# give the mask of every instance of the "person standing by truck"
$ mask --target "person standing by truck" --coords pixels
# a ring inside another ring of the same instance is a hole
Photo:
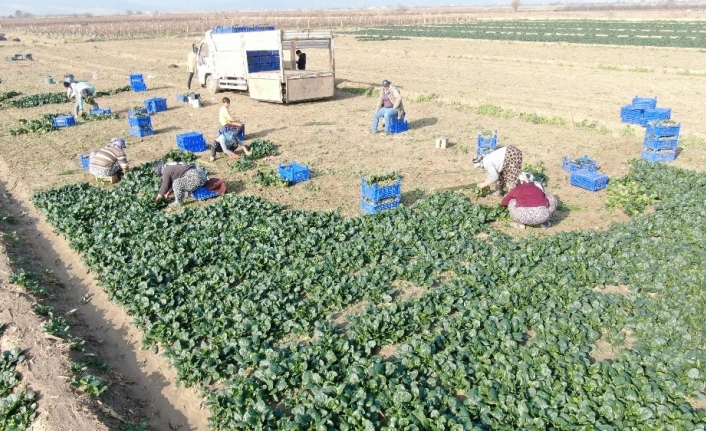
[[[196,71],[197,65],[197,58],[196,53],[198,49],[196,44],[192,44],[192,48],[191,52],[187,55],[187,72],[189,73],[187,83],[187,88],[190,90],[192,79]]]
[[[301,52],[301,50],[296,50],[295,52],[298,58],[297,59],[297,69],[300,70],[305,70],[306,66],[306,53]]]

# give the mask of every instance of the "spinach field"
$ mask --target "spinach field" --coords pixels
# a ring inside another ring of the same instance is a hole
[[[543,42],[564,42],[571,43],[696,48],[706,48],[706,21],[620,21],[598,20],[569,20],[497,20],[458,24],[393,25],[356,30],[350,33],[372,40],[378,38],[385,40],[403,37],[426,37]]]
[[[706,413],[689,404],[704,397],[705,368],[706,252],[706,175],[638,160],[629,174],[658,198],[654,211],[603,231],[578,231],[516,239],[493,229],[489,223],[503,215],[499,209],[474,205],[463,196],[449,192],[430,196],[412,207],[347,220],[334,213],[291,211],[257,198],[229,195],[209,205],[165,214],[152,199],[158,183],[148,165],[133,171],[112,191],[81,183],[35,193],[33,201],[58,231],[66,236],[107,292],[133,316],[148,346],[158,346],[170,358],[182,383],[200,388],[210,409],[213,429],[352,430],[536,430],[559,429],[642,430],[705,430]],[[612,358],[597,361],[589,355],[599,341],[612,347]],[[628,285],[630,294],[609,293],[605,286]],[[345,310],[346,323],[337,314]]]

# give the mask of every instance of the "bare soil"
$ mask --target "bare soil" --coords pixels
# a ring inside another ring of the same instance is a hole
[[[18,217],[15,226],[3,221],[2,230],[17,233],[16,253],[39,272],[48,269],[56,280],[49,303],[66,313],[76,308],[71,327],[87,339],[87,351],[99,355],[110,367],[111,390],[99,402],[73,397],[67,385],[69,352],[63,343],[45,339],[29,308],[34,300],[6,282],[11,268],[3,267],[0,318],[12,321],[11,341],[28,350],[32,360],[23,375],[39,390],[43,430],[118,428],[122,424],[108,409],[130,423],[148,422],[150,429],[207,429],[207,412],[194,390],[176,387],[173,369],[156,353],[141,350],[141,336],[121,309],[110,302],[63,237],[57,236],[29,201],[33,191],[76,181],[94,182],[80,167],[76,156],[101,147],[113,136],[127,137],[128,155],[133,166],[152,161],[175,147],[175,134],[196,130],[203,132],[208,141],[215,140],[220,97],[231,97],[231,114],[246,123],[246,139],[265,138],[278,144],[278,157],[247,172],[235,172],[222,154],[214,163],[202,152],[197,161],[228,183],[230,193],[260,196],[296,209],[338,211],[349,218],[359,216],[360,176],[396,171],[403,175],[403,204],[412,205],[420,198],[449,188],[470,195],[470,186],[484,180],[484,173],[471,165],[478,130],[498,130],[500,145],[515,145],[523,151],[525,163],[545,163],[550,192],[558,195],[564,206],[548,230],[528,229],[513,235],[545,235],[573,229],[603,229],[628,217],[604,210],[605,190],[594,193],[568,185],[568,176],[561,168],[562,156],[578,157],[586,154],[598,160],[601,171],[615,179],[629,172],[629,160],[639,157],[644,130],[620,124],[619,109],[637,95],[658,96],[659,106],[672,108],[672,118],[682,123],[682,136],[701,143],[706,136],[706,124],[701,113],[706,65],[706,55],[701,50],[462,40],[421,39],[362,43],[349,35],[336,37],[336,86],[372,87],[387,78],[403,91],[410,131],[394,136],[368,135],[375,99],[338,90],[332,100],[286,105],[256,102],[243,93],[226,92],[213,96],[200,89],[205,106],[199,110],[176,102],[175,95],[186,91],[185,59],[194,38],[171,37],[125,41],[68,43],[64,40],[22,35],[22,43],[0,45],[2,57],[30,51],[36,61],[0,62],[1,91],[17,90],[27,94],[62,91],[59,85],[46,85],[43,77],[71,73],[94,84],[98,90],[125,86],[129,73],[144,73],[149,92],[126,93],[97,99],[101,106],[122,114],[148,97],[166,97],[170,110],[153,115],[154,136],[141,139],[128,136],[127,119],[85,123],[43,135],[10,136],[8,129],[18,127],[19,118],[31,119],[50,112],[70,112],[71,104],[51,105],[29,109],[0,108],[0,182],[9,194],[2,198],[3,207]],[[311,165],[313,179],[286,189],[265,188],[252,182],[255,171],[294,161]],[[474,108],[483,104],[568,120],[564,126],[533,123],[477,114]],[[701,144],[683,148],[673,165],[702,171],[706,165],[706,148]],[[609,129],[606,135],[572,125],[584,119]],[[448,136],[451,144],[447,149],[435,149],[435,137]],[[307,52],[313,69],[322,61],[318,52]],[[59,358],[47,371],[40,371],[38,362]],[[479,202],[497,204],[497,198],[487,197]]]

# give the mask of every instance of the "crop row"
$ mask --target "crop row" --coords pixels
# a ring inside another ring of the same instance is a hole
[[[134,317],[147,345],[160,345],[184,383],[201,387],[210,409],[213,429],[538,429],[705,429],[706,413],[691,408],[686,399],[704,397],[706,377],[702,339],[706,326],[701,312],[706,306],[706,273],[702,265],[706,218],[702,206],[706,175],[637,161],[629,177],[645,185],[659,200],[653,212],[601,232],[579,231],[517,240],[493,229],[489,223],[501,216],[500,210],[475,205],[459,194],[445,193],[430,196],[413,207],[347,220],[334,213],[292,212],[257,198],[228,195],[212,204],[171,214],[161,212],[151,198],[159,184],[147,166],[133,170],[112,192],[83,183],[35,193],[34,203],[80,254],[106,291]],[[600,339],[614,351],[610,360],[597,361],[589,355]],[[628,285],[629,295],[600,293],[605,285]],[[420,294],[410,296],[402,286],[415,285]],[[347,315],[345,324],[334,318],[340,313]]]
[[[706,48],[706,24],[702,22],[668,21],[630,22],[620,21],[555,20],[533,21],[513,20],[442,25],[432,25],[384,26],[362,29],[352,32],[357,35],[381,38],[406,37],[432,37],[474,39],[578,43],[647,46],[656,46]]]

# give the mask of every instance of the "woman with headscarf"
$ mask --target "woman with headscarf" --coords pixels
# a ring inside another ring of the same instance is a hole
[[[518,177],[521,171],[522,163],[522,152],[514,146],[511,145],[497,149],[485,156],[478,154],[473,158],[473,163],[476,167],[485,169],[489,176],[486,181],[477,185],[480,190],[496,183],[496,189],[493,195],[502,195],[506,186],[509,191],[517,185]]]
[[[191,164],[186,164],[179,162],[166,162],[158,161],[154,167],[154,173],[162,178],[162,183],[155,200],[168,196],[171,189],[174,193],[175,201],[169,206],[178,206],[182,204],[185,196],[193,192],[204,185],[208,179],[206,170]]]
[[[507,206],[511,217],[515,223],[515,227],[519,229],[524,229],[526,225],[541,225],[542,228],[547,228],[551,226],[551,219],[556,209],[557,203],[557,198],[553,195],[546,195],[541,184],[535,181],[533,174],[528,172],[522,172],[518,177],[520,184],[509,192],[502,201],[500,205]]]
[[[115,137],[106,146],[106,147],[91,153],[89,160],[89,173],[97,177],[110,177],[114,175],[123,176],[129,169],[128,161],[124,150],[127,146],[123,138]]]

